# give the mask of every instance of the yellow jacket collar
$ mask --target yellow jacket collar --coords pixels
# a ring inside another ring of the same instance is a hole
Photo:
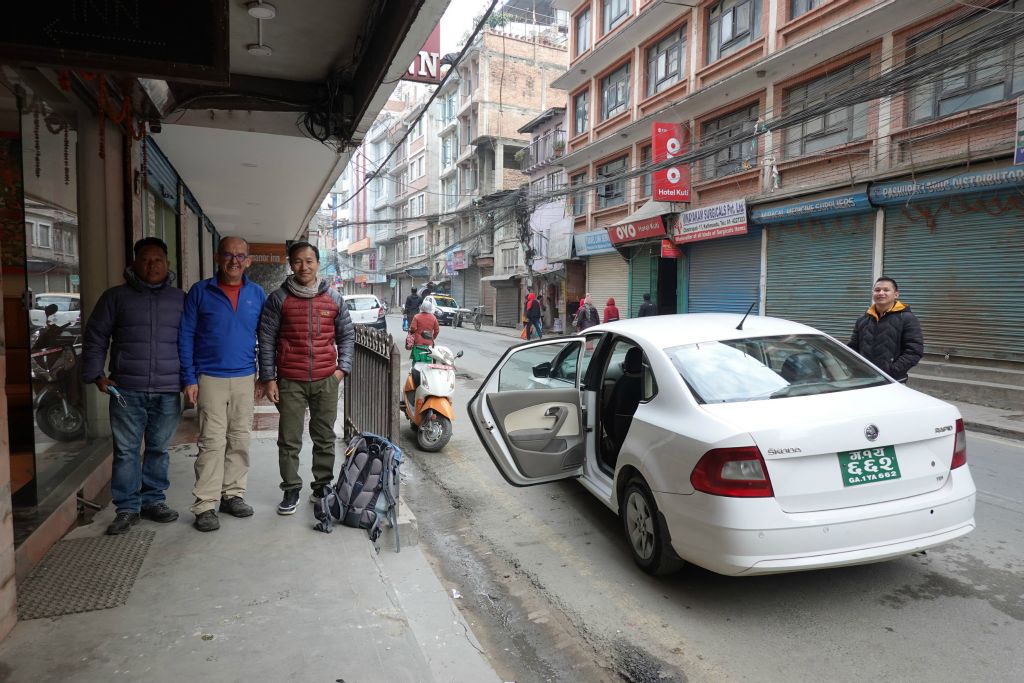
[[[880,317],[877,312],[874,303],[867,309],[866,313],[876,319],[876,321],[888,313],[893,313],[901,311],[908,307],[901,301],[897,300],[891,309],[887,313],[883,313]]]

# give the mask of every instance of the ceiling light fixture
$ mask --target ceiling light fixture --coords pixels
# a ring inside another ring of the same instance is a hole
[[[250,16],[256,19],[263,20],[269,20],[276,18],[276,7],[268,3],[264,3],[259,0],[255,0],[247,3],[247,11]]]
[[[271,56],[273,52],[272,48],[266,45],[260,44],[249,44],[247,47],[248,54],[259,57],[264,57]]]
[[[266,57],[273,54],[272,48],[264,43],[263,38],[263,19],[276,17],[276,10],[273,6],[257,2],[248,3],[248,13],[257,18],[257,42],[252,44],[247,44],[247,50],[250,55],[260,57]],[[261,13],[265,14],[268,7],[270,11],[270,16],[264,17],[256,16]]]
[[[250,168],[257,168],[258,164],[250,162],[242,162],[241,166],[245,167]]]

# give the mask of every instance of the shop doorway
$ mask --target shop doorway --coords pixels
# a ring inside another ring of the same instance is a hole
[[[677,259],[658,257],[657,292],[657,306],[659,315],[674,314],[678,312],[678,263]]]

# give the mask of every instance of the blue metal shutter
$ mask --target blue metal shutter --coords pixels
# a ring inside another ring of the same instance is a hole
[[[767,226],[766,314],[810,325],[842,340],[848,340],[855,322],[871,303],[873,240],[876,213],[872,212],[848,216],[826,217]]]
[[[179,179],[178,175],[169,161],[157,144],[151,137],[147,137],[147,180],[150,190],[165,203],[177,212],[178,196],[178,185]]]
[[[1024,262],[1024,197],[1013,191],[959,196],[886,208],[884,251],[884,272],[898,281],[902,301],[909,305],[922,323],[926,352],[961,357],[989,358],[1024,361],[1024,276],[1020,273]]]
[[[761,228],[751,226],[747,235],[697,242],[687,246],[687,258],[689,262],[687,288],[687,309],[688,313],[711,312],[729,312],[746,313],[752,303],[759,301],[759,287],[761,240]]]
[[[643,294],[650,293],[653,297],[657,294],[656,279],[657,270],[653,262],[652,246],[642,246],[633,249],[629,261],[630,266],[629,279],[629,307],[628,318],[637,317],[639,309],[643,302]],[[624,313],[620,307],[620,315]]]

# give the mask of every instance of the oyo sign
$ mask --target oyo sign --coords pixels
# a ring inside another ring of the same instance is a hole
[[[652,127],[652,162],[657,163],[682,155],[689,151],[689,129],[680,124],[653,122]],[[652,197],[655,201],[690,202],[690,171],[688,165],[683,164],[658,170],[653,173]]]
[[[402,80],[434,84],[439,84],[441,79],[440,66],[440,26],[438,25],[430,35],[423,47],[417,54]]]
[[[661,216],[656,216],[650,219],[629,223],[608,228],[608,235],[612,244],[618,244],[656,237],[665,237],[665,226]]]

